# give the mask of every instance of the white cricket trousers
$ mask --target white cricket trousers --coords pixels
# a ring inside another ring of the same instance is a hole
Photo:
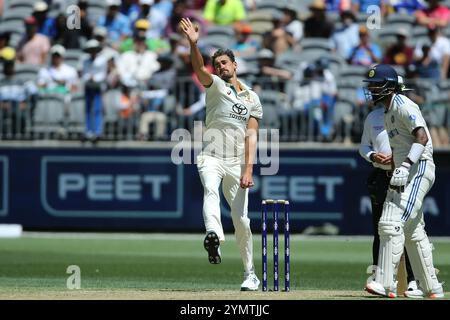
[[[244,267],[244,271],[248,274],[254,272],[252,235],[250,227],[250,220],[248,217],[248,189],[242,189],[240,186],[240,180],[242,168],[241,162],[239,158],[224,159],[201,154],[197,158],[197,165],[201,181],[204,189],[203,210],[203,215],[206,232],[214,231],[218,236],[221,242],[225,241],[225,238],[221,221],[220,198],[219,187],[222,182],[222,190],[226,200],[231,208],[231,216],[235,231],[235,235]]]

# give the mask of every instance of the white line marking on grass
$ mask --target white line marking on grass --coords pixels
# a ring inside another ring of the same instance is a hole
[[[113,233],[83,232],[23,232],[23,238],[63,239],[107,239],[130,240],[162,240],[185,241],[203,241],[204,234],[200,233]],[[310,236],[294,234],[290,235],[291,240],[300,241],[315,241],[319,240],[328,241],[337,241],[344,242],[348,241],[357,242],[366,242],[372,240],[372,236],[350,236],[346,235],[336,236]],[[450,242],[450,237],[430,237],[430,241],[441,242]],[[234,241],[235,239],[234,234],[226,234],[226,239]],[[258,233],[254,233],[253,238],[257,241],[261,235]]]

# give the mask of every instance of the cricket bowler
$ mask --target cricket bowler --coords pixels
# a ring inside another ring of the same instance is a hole
[[[197,164],[200,177],[204,189],[203,212],[206,234],[204,241],[204,247],[208,253],[208,259],[211,264],[217,264],[221,263],[220,243],[224,242],[225,238],[221,221],[220,200],[219,188],[221,184],[223,193],[231,209],[231,215],[237,241],[244,268],[244,280],[240,287],[241,291],[257,291],[260,282],[255,273],[253,254],[252,234],[248,214],[248,189],[254,185],[252,174],[256,151],[258,124],[258,120],[262,118],[263,113],[261,104],[257,94],[244,84],[238,80],[236,75],[237,65],[233,52],[229,50],[218,49],[211,58],[216,76],[211,74],[206,69],[197,44],[199,37],[199,30],[189,19],[183,18],[180,23],[181,29],[189,41],[192,67],[199,80],[206,89],[206,129],[204,136],[209,136],[208,143],[204,143],[202,150],[197,159]]]

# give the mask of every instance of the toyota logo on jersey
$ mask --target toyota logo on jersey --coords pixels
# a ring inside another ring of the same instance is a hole
[[[233,112],[239,115],[243,116],[247,114],[248,113],[248,109],[244,105],[236,103],[232,107]]]

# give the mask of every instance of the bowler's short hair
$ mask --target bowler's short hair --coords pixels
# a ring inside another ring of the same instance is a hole
[[[215,65],[215,60],[217,57],[225,55],[229,57],[232,62],[235,62],[235,56],[231,49],[218,49],[212,56],[212,63],[214,67]]]

